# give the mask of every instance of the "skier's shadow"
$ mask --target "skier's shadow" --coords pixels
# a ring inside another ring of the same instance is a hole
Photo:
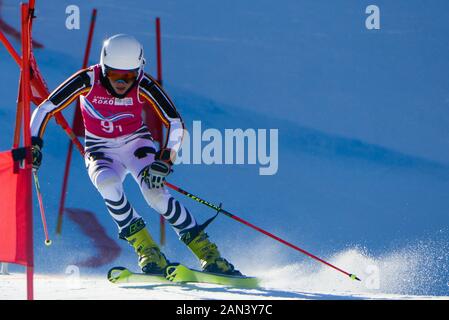
[[[179,287],[183,289],[183,291],[199,291],[211,293],[211,296],[206,299],[214,300],[214,294],[229,294],[231,298],[244,298],[247,296],[264,298],[285,299],[296,299],[319,300],[335,300],[337,299],[358,300],[363,298],[348,295],[328,294],[321,293],[299,292],[286,291],[275,289],[263,288],[263,287],[251,289],[246,289],[231,287],[220,286],[214,287],[205,287],[202,285],[192,283],[174,284],[155,284],[136,286],[119,286],[128,289],[144,289],[153,290],[157,288],[162,288]],[[216,298],[220,300],[224,298],[221,296]],[[232,295],[239,295],[239,297],[235,297]],[[198,298],[202,298],[199,295]]]

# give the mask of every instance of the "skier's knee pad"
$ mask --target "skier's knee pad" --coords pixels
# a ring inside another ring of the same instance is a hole
[[[96,176],[95,181],[95,185],[98,190],[102,195],[104,197],[110,199],[115,199],[122,196],[122,187],[120,178],[116,175],[110,173],[106,171],[102,171]]]
[[[142,191],[144,195],[145,199],[150,206],[158,212],[163,214],[166,210],[168,204],[168,200],[169,200],[171,196],[170,195],[165,189],[161,188],[159,189],[146,189],[142,190]]]

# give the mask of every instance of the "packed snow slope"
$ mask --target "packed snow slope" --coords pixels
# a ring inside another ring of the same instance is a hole
[[[201,121],[202,129],[279,129],[279,167],[276,175],[260,176],[258,165],[177,165],[169,181],[214,203],[222,203],[227,210],[359,276],[364,282],[355,283],[336,272],[224,216],[219,217],[207,230],[224,255],[245,273],[261,276],[265,293],[245,292],[234,295],[223,289],[182,289],[168,296],[165,291],[146,290],[148,298],[185,298],[184,293],[201,290],[191,298],[316,298],[448,296],[449,184],[449,81],[447,1],[376,1],[381,13],[381,30],[367,30],[365,25],[367,1],[241,1],[192,0],[184,1],[114,1],[38,1],[33,35],[46,46],[34,53],[51,90],[80,68],[92,7],[99,9],[90,64],[97,63],[102,40],[116,33],[133,33],[145,46],[148,72],[155,74],[154,17],[162,17],[164,83],[190,131],[194,121]],[[119,257],[109,264],[96,268],[83,267],[79,262],[98,254],[98,248],[71,219],[65,218],[62,237],[55,237],[52,247],[45,247],[36,202],[35,209],[36,269],[45,285],[56,281],[51,275],[64,276],[68,266],[78,265],[82,277],[92,277],[83,294],[67,296],[73,298],[94,298],[89,289],[97,286],[96,281],[104,288],[99,298],[118,298],[100,278],[114,264],[136,269],[135,257],[130,247],[117,239],[116,229],[99,195],[89,181],[81,156],[74,154],[66,207],[92,211],[108,235],[122,249]],[[53,121],[46,130],[43,164],[39,173],[50,230],[54,233],[68,142],[62,130]],[[0,116],[2,151],[11,146],[19,70],[2,46],[0,52],[1,87]],[[127,195],[157,239],[159,216],[147,206],[130,177],[126,182]],[[163,250],[169,258],[197,267],[196,260],[168,229],[168,244]],[[18,1],[3,0],[1,15],[8,24],[19,28]],[[78,5],[81,13],[81,30],[68,30],[65,26],[67,5]],[[215,212],[174,193],[201,222]],[[0,288],[14,288],[13,281],[0,277]],[[66,293],[60,285],[58,293],[43,297],[64,298]],[[141,297],[128,289],[120,294]],[[74,109],[64,113],[70,120]],[[2,293],[1,299],[15,296]]]

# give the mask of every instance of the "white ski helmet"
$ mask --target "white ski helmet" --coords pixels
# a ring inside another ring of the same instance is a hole
[[[137,70],[139,75],[141,74],[145,62],[144,57],[143,46],[132,36],[124,34],[117,34],[104,41],[101,51],[100,64],[104,76],[106,73],[106,69],[109,68],[121,70]]]

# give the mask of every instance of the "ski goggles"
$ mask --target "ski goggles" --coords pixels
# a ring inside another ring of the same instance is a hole
[[[128,83],[132,82],[136,80],[138,76],[138,69],[130,70],[119,70],[110,68],[106,68],[105,73],[106,75],[111,81],[116,82],[121,80],[127,83]]]

